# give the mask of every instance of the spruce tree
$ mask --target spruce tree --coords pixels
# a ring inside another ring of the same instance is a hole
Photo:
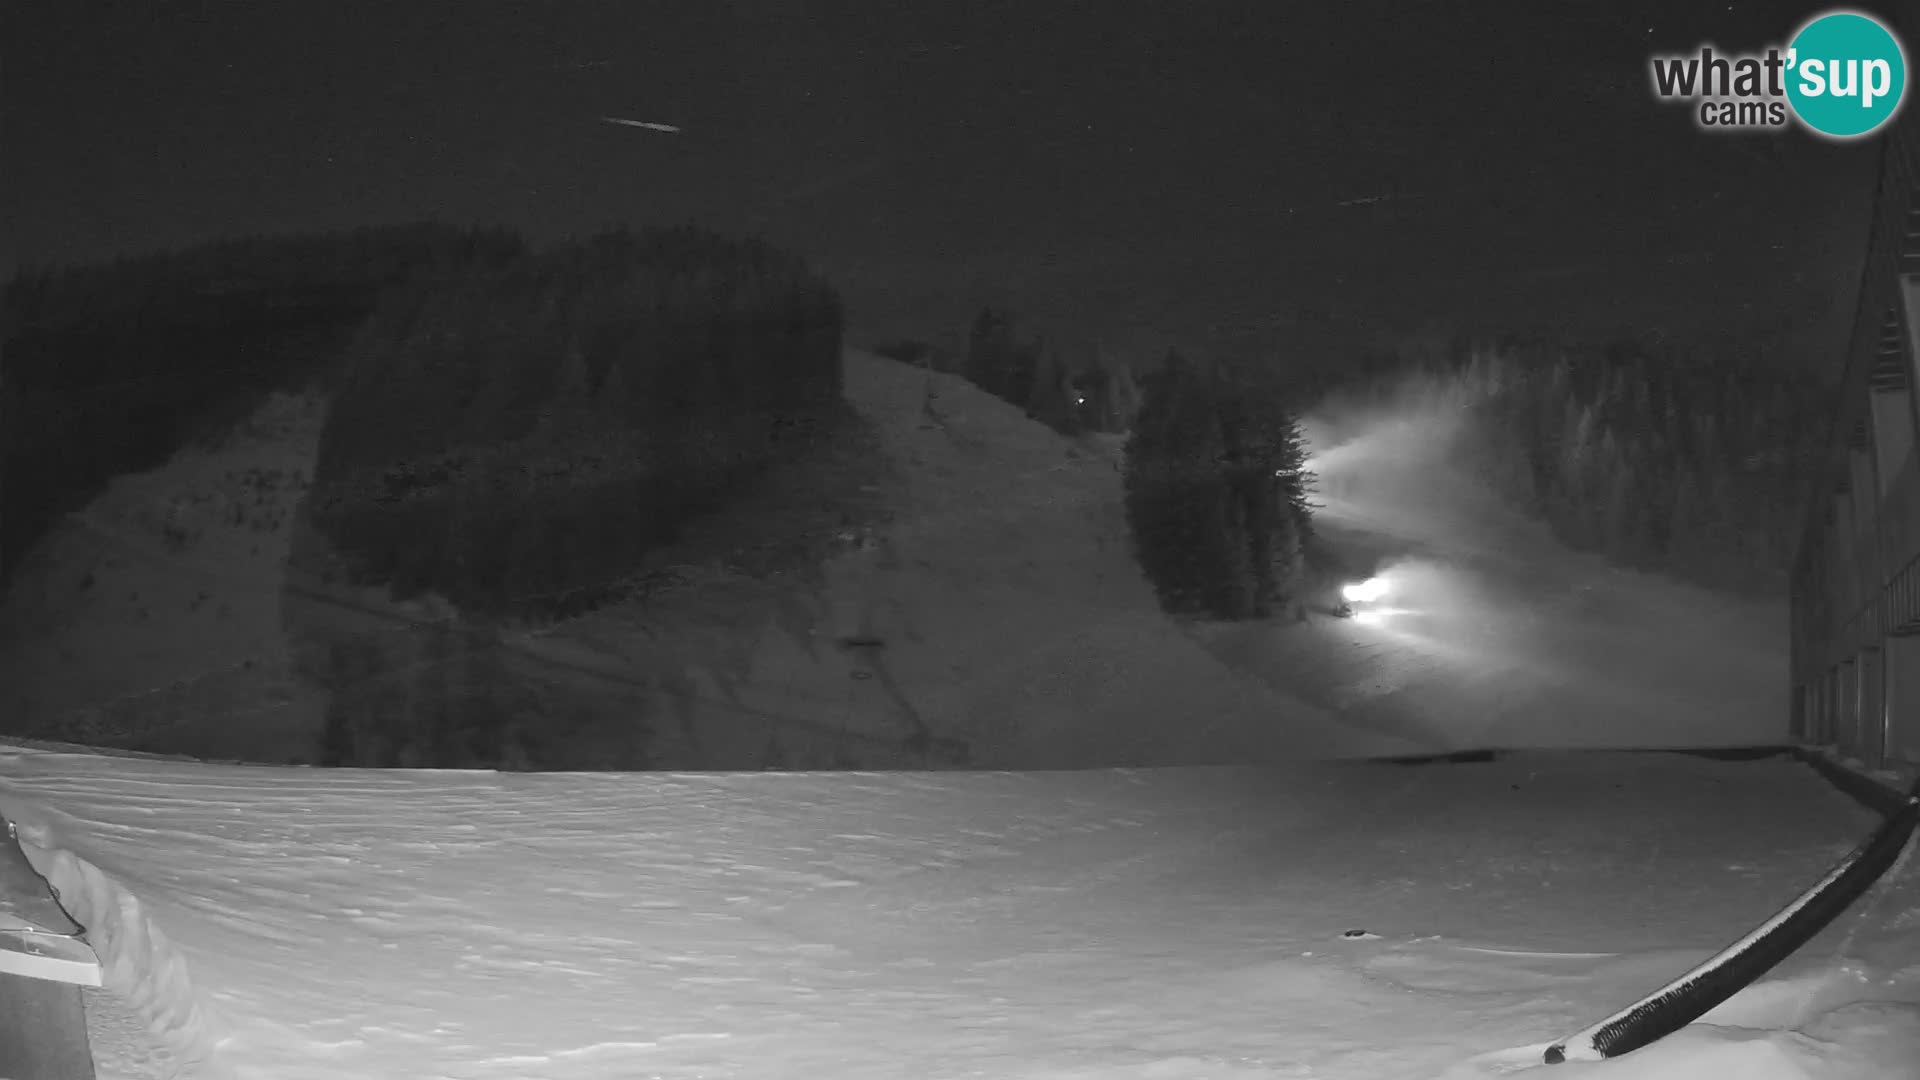
[[[1167,612],[1234,619],[1268,614],[1293,599],[1308,516],[1304,445],[1278,387],[1192,364],[1175,353],[1151,380],[1126,446],[1125,473],[1127,508],[1137,556]]]

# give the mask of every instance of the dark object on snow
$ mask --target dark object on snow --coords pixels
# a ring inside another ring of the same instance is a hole
[[[1542,1058],[1548,1065],[1574,1060],[1598,1060],[1626,1054],[1677,1031],[1754,982],[1833,922],[1848,906],[1865,894],[1897,859],[1920,822],[1920,780],[1916,782],[1900,809],[1886,817],[1870,836],[1834,866],[1821,880],[1753,931],[1660,990],[1595,1025],[1550,1046]]]

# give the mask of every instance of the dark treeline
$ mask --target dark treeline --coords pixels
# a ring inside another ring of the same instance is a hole
[[[272,390],[320,389],[331,398],[303,518],[352,585],[390,585],[399,596],[438,593],[453,614],[404,632],[369,634],[312,628],[310,675],[332,690],[320,756],[326,764],[568,768],[645,766],[647,727],[630,700],[610,704],[569,691],[540,691],[501,641],[502,620],[562,617],[626,595],[647,558],[695,516],[721,508],[767,469],[840,431],[842,310],[836,293],[799,259],[763,244],[686,228],[617,231],[536,251],[511,232],[426,226],[228,241],[84,268],[24,271],[7,284],[4,431],[6,562],[118,475],[160,466],[190,441],[224,435]]]
[[[723,508],[776,461],[812,449],[844,422],[841,386],[842,312],[837,294],[799,259],[760,243],[678,227],[608,233],[505,259],[467,263],[390,291],[347,348],[316,464],[310,519],[357,583],[389,586],[396,595],[437,594],[459,612],[458,629],[429,625],[399,641],[337,640],[327,647],[331,690],[321,758],[328,765],[644,769],[650,723],[637,706],[539,684],[500,641],[503,621],[566,618],[643,590],[647,559],[698,515]]]
[[[5,289],[4,398],[0,400],[0,475],[4,479],[4,512],[0,514],[0,575],[6,574],[58,516],[82,506],[116,475],[157,467],[195,438],[222,434],[272,390],[294,387],[330,373],[344,344],[389,288],[434,268],[513,255],[524,246],[512,234],[417,225],[329,234],[249,237],[82,267],[28,269],[11,278]]]
[[[970,330],[966,355],[959,365],[960,373],[981,389],[1025,410],[1029,416],[1057,431],[1069,435],[1089,431],[1116,433],[1126,431],[1140,405],[1140,392],[1127,366],[1106,356],[1093,346],[1071,349],[1040,336],[1022,334],[1012,313],[987,307],[978,314]]]
[[[1771,367],[1738,348],[1655,346],[1625,342],[1582,348],[1510,339],[1411,364],[1427,404],[1450,403],[1473,418],[1449,453],[1512,504],[1551,525],[1561,540],[1625,566],[1667,573],[1711,587],[1744,591],[1775,591],[1782,587],[1801,521],[1803,500],[1829,415],[1827,392],[1812,374]],[[1382,395],[1406,392],[1406,367],[1399,379],[1380,377],[1373,383]]]
[[[1311,524],[1306,453],[1298,422],[1301,407],[1321,385],[1304,372],[1249,365],[1195,362],[1176,351],[1137,382],[1131,368],[1095,347],[1067,348],[1044,336],[1023,332],[1013,313],[990,307],[980,310],[969,331],[966,355],[951,365],[968,380],[1063,434],[1128,433],[1123,465],[1126,515],[1136,558],[1167,613],[1234,619],[1267,616],[1302,603]],[[937,351],[911,342],[887,347],[896,358],[936,367]]]
[[[1478,413],[1482,460],[1506,465],[1490,472],[1501,489],[1544,518],[1569,542],[1631,566],[1664,570],[1707,584],[1739,589],[1780,589],[1793,554],[1804,498],[1825,432],[1828,395],[1811,375],[1763,369],[1753,357],[1734,350],[1675,351],[1624,344],[1580,353],[1520,346],[1479,351],[1461,377]]]
[[[673,539],[690,516],[717,508],[776,460],[840,420],[841,307],[836,293],[800,260],[764,245],[685,228],[615,232],[495,262],[475,263],[392,292],[363,326],[347,353],[342,380],[322,441],[313,494],[314,521],[362,582],[390,585],[401,597],[430,590],[470,613],[546,619],[597,606],[621,592],[649,550]]]
[[[1194,363],[1175,353],[1144,382],[1145,398],[1125,448],[1124,479],[1126,512],[1137,558],[1166,612],[1232,619],[1267,616],[1302,602],[1303,552],[1311,537],[1310,487],[1298,421],[1299,398],[1274,370],[1240,370]]]

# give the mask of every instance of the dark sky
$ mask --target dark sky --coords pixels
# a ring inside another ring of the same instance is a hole
[[[5,263],[75,260],[241,232],[432,218],[514,224],[541,238],[624,222],[686,222],[760,232],[813,258],[847,294],[858,333],[957,333],[980,301],[1006,301],[1121,345],[1178,339],[1197,346],[1285,349],[1438,325],[1731,332],[1837,345],[1861,257],[1877,146],[1828,144],[1797,132],[1710,136],[1648,92],[1648,52],[1776,44],[1822,4],[1506,0],[1484,3],[1131,0],[533,0],[52,0],[12,8],[4,37]],[[608,115],[680,125],[678,135],[603,124]]]

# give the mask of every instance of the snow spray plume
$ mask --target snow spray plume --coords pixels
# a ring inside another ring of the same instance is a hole
[[[1677,1031],[1758,979],[1826,927],[1860,897],[1892,866],[1920,823],[1920,781],[1916,783],[1902,807],[1886,818],[1864,842],[1842,859],[1820,881],[1756,929],[1662,989],[1593,1026],[1548,1047],[1543,1058],[1548,1065],[1577,1060],[1594,1061],[1629,1053]]]

